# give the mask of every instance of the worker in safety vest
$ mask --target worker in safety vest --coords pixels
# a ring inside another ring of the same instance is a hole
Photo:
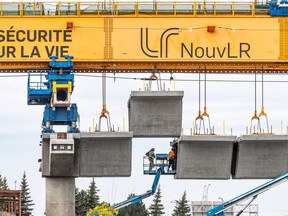
[[[176,149],[172,148],[169,153],[168,158],[169,163],[168,167],[168,171],[172,165],[172,170],[176,170],[176,155],[175,150]]]
[[[152,170],[154,166],[154,164],[155,152],[154,154],[155,149],[153,148],[149,150],[146,154],[147,157],[148,155],[149,163],[149,170]]]

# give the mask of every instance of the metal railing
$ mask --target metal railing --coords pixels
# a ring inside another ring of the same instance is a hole
[[[167,159],[161,160],[160,158],[159,160],[155,159],[153,161],[153,165],[151,171],[149,168],[150,164],[149,157],[145,156],[143,158],[143,173],[146,174],[155,174],[160,167],[164,168],[163,169],[162,174],[167,175],[172,175],[176,174],[176,164],[170,164],[170,168],[169,166],[169,163]],[[172,168],[175,167],[174,169]]]
[[[269,15],[269,5],[262,1],[256,3],[254,2],[208,2],[204,1],[202,2],[132,2],[121,2],[109,3],[103,2],[87,3],[83,2],[79,3],[74,2],[72,3],[44,3],[39,2],[27,3],[9,3],[4,2],[0,3],[0,16],[4,17],[9,16],[26,16],[24,17],[42,16],[46,17],[53,16],[119,16],[142,16],[153,15],[157,16],[174,15],[205,16],[228,15],[232,16],[245,15],[255,16],[256,15]]]
[[[48,89],[47,82],[45,78],[46,74],[47,76],[47,71],[40,71],[32,73],[30,71],[28,74],[28,90],[46,90]]]

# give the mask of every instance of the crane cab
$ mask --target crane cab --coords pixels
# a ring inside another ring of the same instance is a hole
[[[153,160],[153,164],[152,169],[149,169],[150,163],[149,158],[146,156],[143,157],[143,174],[154,175],[156,174],[158,169],[161,168],[162,172],[161,174],[164,175],[174,175],[176,174],[176,170],[172,170],[173,164],[169,164],[171,165],[169,167],[168,154],[164,153],[159,153],[155,155],[155,159]]]

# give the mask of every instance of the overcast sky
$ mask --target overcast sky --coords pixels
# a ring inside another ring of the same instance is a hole
[[[40,165],[37,161],[41,154],[41,149],[38,144],[40,140],[42,117],[44,106],[30,106],[26,105],[27,91],[27,77],[8,77],[9,74],[1,74],[0,83],[1,98],[0,127],[0,141],[1,145],[0,158],[0,173],[8,179],[10,189],[19,189],[20,181],[25,170],[35,205],[34,216],[43,215],[45,207],[45,199],[44,180],[38,170]],[[211,122],[215,127],[215,132],[219,135],[223,134],[222,125],[225,120],[227,133],[233,127],[233,135],[239,136],[246,133],[246,128],[249,124],[254,111],[254,75],[225,75],[207,75],[207,82],[207,108],[211,118]],[[101,201],[118,202],[125,200],[129,193],[140,194],[150,189],[154,176],[143,176],[142,171],[142,157],[149,148],[155,147],[157,153],[162,152],[168,152],[171,139],[149,138],[145,139],[133,138],[132,173],[131,178],[96,178],[96,184],[100,190],[99,194]],[[166,215],[171,215],[174,205],[173,200],[179,199],[186,189],[188,201],[201,201],[202,199],[204,185],[210,184],[208,196],[208,200],[220,201],[219,196],[226,201],[266,181],[260,180],[174,180],[172,176],[162,176],[160,180]],[[101,81],[100,74],[93,74],[94,77],[75,76],[75,87],[72,97],[73,102],[77,103],[81,117],[81,131],[87,131],[91,127],[93,117],[98,120],[102,108]],[[110,113],[112,124],[118,127],[122,128],[124,117],[126,122],[126,131],[128,127],[128,117],[127,101],[132,90],[139,90],[143,85],[143,81],[130,79],[120,79],[119,76],[130,78],[150,77],[150,74],[116,74],[116,79],[107,79],[107,108]],[[273,132],[279,134],[282,119],[285,134],[288,121],[287,111],[288,107],[287,82],[274,83],[268,82],[264,84],[265,90],[264,94],[265,110],[273,127]],[[198,113],[198,74],[183,75],[179,74],[172,74],[177,79],[183,79],[187,81],[176,81],[176,90],[184,90],[183,107],[183,130],[185,134],[189,134],[192,123]],[[254,203],[259,204],[259,211],[261,216],[281,216],[288,215],[287,198],[287,182],[259,196]],[[276,80],[280,81],[288,80],[287,75],[265,75],[263,79],[268,81]],[[78,178],[76,182],[79,189],[87,189],[91,178]],[[260,110],[261,90],[259,82],[257,95],[258,113]],[[174,88],[174,82],[164,81],[166,90]],[[153,197],[144,200],[147,207],[151,204]],[[161,74],[162,79],[169,79],[170,74]],[[214,80],[238,80],[238,82],[222,82]],[[155,91],[157,85],[153,84]],[[260,74],[257,79],[261,80]],[[249,82],[239,82],[240,80]]]

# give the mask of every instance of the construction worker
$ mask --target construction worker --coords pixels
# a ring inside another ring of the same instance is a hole
[[[172,148],[169,153],[168,158],[169,163],[168,167],[168,171],[172,165],[172,170],[176,170],[176,155],[175,150],[176,149]]]
[[[149,170],[152,170],[154,166],[154,164],[155,152],[154,154],[155,149],[153,148],[149,150],[146,154],[147,157],[148,155],[149,163]]]

